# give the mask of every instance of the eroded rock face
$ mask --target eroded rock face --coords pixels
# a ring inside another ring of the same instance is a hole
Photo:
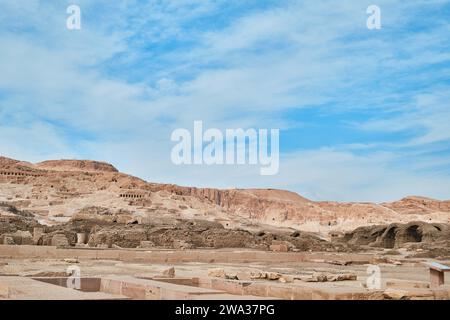
[[[12,206],[6,205],[0,205],[0,231],[0,236],[4,235],[9,237],[8,242],[12,241],[17,244],[22,244],[22,238],[28,238],[28,236],[32,234],[34,228],[39,226],[39,224],[31,215],[21,211],[16,208]],[[24,239],[23,244],[28,244],[30,241],[29,239]],[[2,210],[5,214],[1,214]],[[33,242],[31,236],[31,243]]]
[[[28,231],[21,231],[19,230],[14,233],[10,233],[2,234],[0,238],[0,244],[8,244],[25,245],[29,245],[33,244],[33,238],[30,232]]]
[[[216,268],[208,270],[208,276],[211,277],[225,278],[226,276],[225,270],[222,268]]]
[[[306,282],[327,282],[346,281],[353,281],[357,280],[357,275],[352,273],[337,274],[315,273],[310,276],[306,277],[300,277],[300,280],[302,280]]]
[[[162,274],[164,277],[173,278],[175,277],[176,273],[175,269],[176,268],[172,267],[171,268],[164,270]]]
[[[118,213],[111,213],[110,209],[99,207],[86,207],[69,222],[51,226],[45,226],[15,208],[10,210],[9,215],[0,217],[0,236],[4,236],[3,243],[28,244],[58,246],[75,246],[81,233],[88,239],[87,244],[92,247],[117,247],[121,248],[156,247],[177,249],[210,248],[249,248],[265,250],[269,250],[271,245],[283,245],[284,251],[293,250],[305,251],[310,250],[325,250],[333,247],[330,243],[310,233],[297,231],[293,233],[255,232],[238,229],[225,229],[221,223],[210,221],[194,219],[188,220],[155,218],[153,223],[126,223],[117,218]]]
[[[431,244],[437,242],[450,240],[450,224],[427,223],[418,221],[405,224],[394,223],[389,225],[379,226],[360,227],[351,232],[346,233],[343,237],[339,238],[338,241],[345,242],[356,245],[367,245],[386,248],[397,248],[409,243],[426,243]]]
[[[64,234],[56,234],[52,236],[51,241],[51,245],[54,246],[68,246],[69,244],[69,242],[67,238]]]
[[[124,225],[117,224],[98,226],[93,227],[90,233],[88,245],[94,247],[110,247],[114,245],[124,248],[147,247],[158,247],[178,249],[209,248],[255,248],[265,250],[269,250],[269,246],[273,243],[274,239],[280,239],[277,241],[290,243],[291,249],[304,250],[324,250],[331,247],[330,243],[310,234],[304,233],[300,236],[293,237],[289,235],[285,235],[266,233],[263,235],[254,234],[248,231],[242,230],[233,230],[225,229],[222,225],[209,222],[195,221],[179,221],[178,223],[169,225],[152,225],[148,224]]]
[[[114,245],[123,248],[134,248],[139,247],[142,241],[148,241],[147,232],[144,228],[131,226],[132,227],[95,227],[91,233],[88,241],[88,245],[92,247],[106,247],[110,248]]]
[[[397,212],[405,214],[412,214],[419,213],[424,214],[434,212],[444,212],[450,210],[450,201],[437,201],[437,200],[425,197],[414,196],[410,196],[394,202],[390,203],[384,203],[383,205],[386,207],[396,211]]]
[[[90,219],[108,223],[115,222],[124,223],[135,220],[144,221],[155,216],[170,216],[174,218],[190,218],[194,215],[207,215],[209,220],[224,220],[223,225],[240,228],[249,222],[254,223],[262,223],[278,227],[292,227],[296,229],[320,231],[341,230],[350,230],[362,225],[411,220],[410,215],[417,215],[416,219],[425,220],[432,214],[435,221],[448,222],[450,217],[450,202],[418,197],[409,197],[396,202],[379,204],[361,203],[314,202],[290,191],[267,189],[236,189],[222,190],[207,188],[182,187],[174,185],[149,183],[137,178],[119,172],[111,165],[103,162],[83,160],[52,160],[34,164],[0,157],[0,188],[7,189],[3,201],[8,201],[32,213],[40,219],[50,224],[65,222],[71,218],[83,220]],[[128,211],[129,215],[116,213],[120,210]]]
[[[114,172],[119,172],[115,167],[108,163],[96,161],[88,160],[50,160],[42,162],[35,164],[38,168],[55,170],[80,171],[85,171]]]
[[[0,166],[5,166],[14,165],[18,163],[20,161],[16,160],[9,158],[1,156],[0,157]]]
[[[128,223],[131,221],[137,221],[137,219],[133,216],[132,212],[125,210],[114,210],[104,207],[93,206],[89,206],[82,209],[76,213],[72,216],[71,221],[75,221],[90,222],[93,224],[116,223]]]

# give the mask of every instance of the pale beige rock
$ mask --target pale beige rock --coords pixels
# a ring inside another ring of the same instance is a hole
[[[214,268],[216,269],[212,269],[208,270],[208,275],[209,277],[213,277],[222,278],[230,280],[239,280],[238,273],[228,272],[221,268]]]
[[[10,296],[10,289],[8,285],[0,283],[0,298],[4,299],[8,299]]]
[[[40,227],[35,227],[33,230],[33,240],[34,244],[38,244],[38,243],[41,239],[44,234],[44,228]]]
[[[192,245],[183,240],[174,240],[173,243],[173,248],[176,249],[184,250],[192,248]]]
[[[63,234],[56,234],[52,237],[51,244],[53,246],[68,246],[69,244],[67,237]]]
[[[141,241],[140,244],[140,248],[151,248],[155,247],[155,244],[151,241]]]
[[[310,277],[308,278],[304,281],[311,282],[324,282],[328,281],[328,278],[326,274],[319,273],[315,273]]]
[[[221,268],[216,268],[208,270],[208,276],[211,277],[225,278],[226,277],[225,270]]]
[[[251,280],[252,278],[250,273],[248,272],[237,272],[236,275],[237,279],[240,280]]]
[[[12,233],[8,233],[1,235],[0,239],[0,243],[5,244],[29,245],[33,244],[33,238],[30,232],[28,231],[17,230],[16,232]]]
[[[287,252],[288,250],[288,246],[285,244],[274,244],[270,245],[270,250],[276,252]]]
[[[390,299],[399,300],[404,298],[408,295],[408,291],[399,289],[388,288],[383,292],[383,296],[387,299]]]
[[[280,282],[285,283],[290,283],[294,281],[294,277],[289,275],[282,275],[279,279]]]
[[[408,197],[395,202],[378,204],[372,203],[340,203],[328,201],[312,201],[293,192],[269,189],[231,189],[223,190],[204,188],[183,187],[167,184],[148,183],[140,179],[120,172],[110,164],[86,160],[51,160],[36,164],[0,157],[0,201],[13,202],[21,209],[29,210],[45,223],[52,225],[72,219],[79,218],[121,223],[139,223],[152,220],[156,213],[178,218],[190,219],[198,217],[221,221],[225,227],[242,228],[248,225],[249,221],[277,227],[288,227],[303,231],[312,231],[321,233],[325,236],[329,233],[336,234],[369,224],[385,224],[395,222],[409,222],[413,219],[443,223],[448,223],[450,216],[450,201],[442,201],[421,197]],[[108,209],[108,214],[81,214],[87,203]],[[285,247],[281,246],[273,249],[284,251]],[[128,210],[127,215],[119,212],[124,210]]]
[[[294,279],[298,279],[307,282],[327,282],[346,281],[353,281],[357,280],[357,275],[353,273],[336,274],[320,273],[315,273],[310,276],[309,276],[294,277]]]
[[[407,280],[390,280],[386,282],[386,287],[389,288],[399,289],[404,288],[415,288],[426,289],[430,288],[430,283],[428,282],[422,282]]]
[[[346,274],[341,274],[331,275],[327,275],[327,281],[352,281],[357,280],[357,275],[352,273],[348,273]]]
[[[266,273],[262,271],[256,270],[255,271],[251,271],[250,274],[250,278],[253,279],[265,279],[266,277]]]
[[[226,272],[225,277],[226,279],[233,280],[238,280],[238,276],[237,273],[231,272]]]
[[[277,280],[281,278],[283,276],[279,273],[275,272],[267,272],[266,274],[266,278],[269,280]]]
[[[9,245],[14,245],[15,243],[14,239],[10,236],[8,236],[4,235],[3,238],[2,242],[4,243],[2,244]]]
[[[162,274],[163,274],[163,276],[170,278],[174,278],[175,276],[175,269],[176,268],[172,267],[171,268],[164,270]]]
[[[426,289],[407,289],[409,290],[402,289],[388,288],[383,292],[383,296],[385,299],[402,300],[433,300],[434,298],[434,294],[432,290]]]
[[[76,264],[79,263],[79,260],[74,258],[66,258],[68,259],[64,259],[64,262],[72,264]]]

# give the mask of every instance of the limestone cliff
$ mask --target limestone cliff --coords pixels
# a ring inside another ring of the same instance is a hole
[[[54,160],[41,162],[36,164],[0,157],[0,201],[17,207],[21,210],[31,213],[42,223],[50,224],[65,223],[75,216],[90,216],[84,208],[95,207],[106,208],[110,215],[94,215],[103,219],[119,216],[121,220],[135,220],[139,223],[162,217],[209,220],[221,223],[225,228],[240,228],[249,229],[277,227],[316,232],[326,235],[331,231],[342,231],[351,230],[360,226],[393,223],[407,223],[414,220],[441,223],[450,223],[450,201],[441,201],[420,197],[410,197],[391,203],[357,203],[315,202],[290,191],[267,189],[233,189],[223,190],[208,188],[183,187],[175,185],[150,183],[138,178],[120,172],[112,165],[102,162],[83,160]]]

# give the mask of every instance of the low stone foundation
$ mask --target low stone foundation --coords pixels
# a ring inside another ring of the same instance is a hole
[[[20,246],[12,245],[0,245],[0,258],[27,259],[35,258],[44,259],[88,259],[115,260],[133,262],[168,263],[200,262],[205,263],[228,263],[269,262],[290,262],[313,261],[324,257],[324,253],[287,252],[247,251],[232,250],[228,251],[224,250],[182,250],[178,251],[160,250],[114,249],[84,248],[60,248],[49,246],[32,246],[24,245]],[[347,261],[347,260],[360,261],[368,261],[372,256],[368,254],[331,254],[326,254],[329,259]]]

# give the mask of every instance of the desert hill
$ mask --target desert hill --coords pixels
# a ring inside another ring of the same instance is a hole
[[[40,169],[45,169],[59,171],[75,171],[96,172],[94,171],[103,172],[119,172],[115,167],[108,163],[88,160],[50,160],[42,162],[36,164],[36,167]]]
[[[186,187],[168,184],[155,184],[120,172],[113,166],[107,163],[87,160],[52,160],[34,164],[0,156],[0,202],[11,205],[34,216],[41,223],[52,225],[67,222],[74,218],[114,219],[126,223],[143,223],[157,219],[197,219],[220,223],[226,228],[256,229],[261,228],[280,228],[302,230],[316,232],[326,235],[333,231],[347,231],[362,226],[392,223],[407,223],[411,221],[420,221],[442,223],[450,223],[450,201],[442,201],[421,197],[408,197],[392,203],[358,203],[318,202],[307,199],[291,191],[268,189],[220,189]]]

